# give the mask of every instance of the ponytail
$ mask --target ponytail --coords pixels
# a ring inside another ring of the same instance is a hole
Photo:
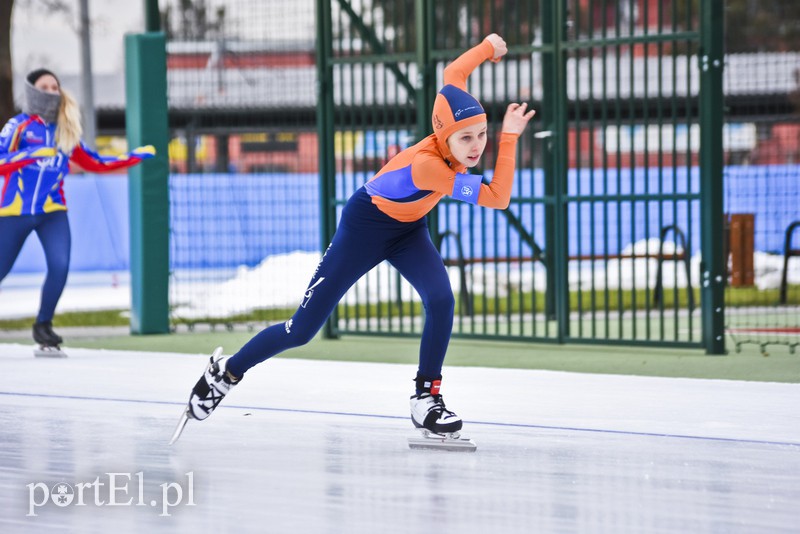
[[[70,155],[75,147],[79,144],[82,133],[81,118],[80,108],[76,101],[69,92],[62,88],[60,89],[61,95],[61,100],[58,112],[57,126],[55,137],[57,148],[65,154]]]

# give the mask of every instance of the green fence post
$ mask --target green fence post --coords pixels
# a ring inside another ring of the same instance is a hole
[[[426,0],[416,0],[415,9],[416,43],[416,49],[418,76],[415,96],[417,119],[416,141],[421,140],[432,132],[431,118],[435,97],[438,91],[435,69],[435,62],[431,58],[431,52],[434,46],[434,3]],[[427,215],[429,231],[434,242],[438,242],[439,224],[438,209],[434,209]]]
[[[432,22],[433,24],[433,3],[425,0],[416,0],[415,10],[417,73],[416,99],[417,127],[416,137],[418,141],[432,132],[431,119],[434,100],[437,88],[435,75],[431,58],[431,51],[434,44]]]
[[[166,64],[166,41],[163,33],[147,33],[125,36],[126,62],[126,120],[128,144],[131,148],[149,144],[156,147],[156,156],[129,170],[130,240],[131,304],[131,334],[169,333],[169,253],[168,138]]]
[[[334,111],[332,53],[331,14],[331,6],[329,0],[316,0],[316,11],[317,93],[318,104],[317,109],[318,144],[319,161],[320,229],[321,250],[323,254],[333,236],[336,226],[336,213],[335,190],[336,169],[334,147]],[[330,339],[337,338],[337,312],[335,308],[323,329],[323,336]]]
[[[565,91],[566,81],[562,42],[563,28],[566,24],[566,6],[560,1],[542,3],[542,43],[549,48],[542,55],[542,77],[543,81],[542,122],[551,133],[546,139],[547,147],[542,167],[545,179],[544,190],[546,200],[545,209],[545,257],[547,287],[545,297],[545,315],[548,320],[557,320],[558,341],[563,343],[569,335],[569,307],[567,222],[566,221],[567,207],[565,203],[566,193],[567,130]]]
[[[156,32],[161,31],[160,24],[160,13],[158,4],[158,0],[145,0],[144,4],[145,12],[145,32]]]
[[[723,20],[723,2],[714,0],[702,2],[701,13],[700,91],[700,178],[702,255],[701,270],[701,283],[703,342],[707,354],[725,354],[724,318],[724,292],[726,272],[725,259],[723,255],[723,157],[722,137],[723,117],[723,67],[724,61]]]
[[[561,136],[566,134],[556,130],[555,118],[557,105],[556,94],[559,87],[555,69],[556,64],[555,49],[555,34],[553,21],[557,21],[552,2],[544,2],[541,7],[542,44],[549,48],[542,55],[541,72],[532,74],[542,76],[542,108],[537,113],[549,136],[544,138],[542,169],[544,177],[544,194],[546,201],[544,208],[545,216],[544,241],[544,256],[543,263],[546,269],[545,310],[545,320],[556,320],[556,297],[557,291],[555,259],[556,255],[555,220],[555,207],[554,203],[556,182],[555,169],[555,159],[560,157],[556,149],[555,136]]]

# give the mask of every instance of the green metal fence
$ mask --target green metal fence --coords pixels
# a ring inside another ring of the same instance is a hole
[[[430,227],[448,265],[457,298],[456,336],[554,341],[633,343],[705,347],[710,354],[722,352],[723,265],[720,260],[700,262],[699,257],[715,258],[715,236],[722,232],[721,91],[722,54],[721,32],[714,29],[720,6],[704,6],[702,17],[696,2],[654,2],[566,1],[561,2],[409,1],[386,4],[340,0],[318,3],[319,39],[321,147],[327,145],[323,192],[331,196],[323,232],[331,237],[337,210],[352,192],[378,170],[391,153],[428,134],[431,102],[441,84],[444,65],[492,31],[504,36],[510,51],[501,63],[483,65],[471,76],[469,90],[483,102],[489,118],[489,138],[497,139],[504,108],[511,101],[529,101],[539,113],[519,142],[516,183],[509,210],[493,211],[444,200],[430,218]],[[423,319],[416,294],[384,264],[357,284],[339,307],[328,333],[413,334],[420,330]],[[495,153],[490,141],[479,173],[491,174]]]
[[[727,27],[725,85],[725,189],[724,194],[726,259],[729,277],[725,295],[726,329],[735,350],[748,343],[757,344],[766,355],[770,345],[787,346],[792,353],[800,343],[800,164],[800,30],[796,23],[800,16],[800,5],[795,2],[770,1],[756,6],[740,0],[727,0],[725,14]]]
[[[168,90],[170,125],[170,319],[173,327],[206,323],[232,328],[240,323],[256,328],[287,317],[297,305],[319,258],[318,196],[318,162],[315,108],[315,17],[313,0],[235,1],[218,2],[161,0],[161,25],[167,37]]]
[[[510,208],[499,212],[445,200],[430,216],[429,226],[446,262],[457,298],[455,335],[477,338],[698,347],[716,355],[725,351],[725,342],[797,345],[800,338],[800,214],[798,125],[800,43],[791,24],[799,8],[778,0],[763,6],[744,1],[648,0],[407,0],[388,2],[361,0],[277,0],[273,2],[162,2],[162,24],[167,32],[170,136],[170,306],[172,323],[263,324],[285,319],[298,303],[316,262],[333,234],[341,207],[391,156],[429,133],[431,108],[446,64],[492,31],[503,35],[510,47],[502,63],[484,65],[471,76],[470,89],[488,110],[490,141],[478,173],[491,175],[503,111],[510,101],[527,101],[539,112],[518,144],[518,168]],[[326,327],[326,334],[419,335],[424,317],[417,294],[389,265],[380,265],[349,292]]]

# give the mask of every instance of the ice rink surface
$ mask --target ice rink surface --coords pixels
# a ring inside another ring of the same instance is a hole
[[[536,371],[446,367],[443,388],[447,404],[465,418],[465,433],[479,445],[476,453],[408,450],[407,438],[415,435],[407,414],[415,368],[405,365],[307,361],[276,358],[253,369],[208,421],[189,422],[179,443],[167,446],[190,390],[205,365],[206,356],[69,349],[69,359],[33,359],[32,346],[0,345],[0,363],[5,371],[0,398],[0,533],[66,532],[409,533],[547,533],[552,532],[667,533],[796,533],[800,512],[800,385],[712,380],[654,378]]]

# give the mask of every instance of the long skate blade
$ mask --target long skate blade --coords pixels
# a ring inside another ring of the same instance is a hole
[[[46,347],[34,348],[34,357],[51,358],[66,358],[68,355],[57,347],[51,347]]]
[[[182,433],[189,419],[188,409],[182,415],[177,425],[169,443],[170,446],[174,444],[178,440]]]
[[[408,444],[411,449],[420,449],[467,452],[475,452],[477,448],[476,444],[471,439],[465,438],[451,438],[435,436],[428,437],[408,438]]]

